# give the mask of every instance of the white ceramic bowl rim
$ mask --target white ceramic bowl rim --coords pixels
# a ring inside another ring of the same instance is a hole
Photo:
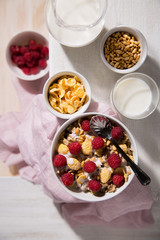
[[[30,36],[39,42],[43,42],[44,45],[48,46],[48,41],[43,35],[36,31],[30,30],[25,30],[23,31],[17,32],[17,33],[13,35],[9,41],[8,41],[6,49],[6,60],[7,64],[12,72],[15,76],[22,80],[31,81],[37,80],[41,78],[46,75],[49,71],[49,67],[48,66],[49,58],[47,61],[47,66],[45,69],[41,69],[39,73],[34,75],[35,74],[28,75],[24,74],[21,69],[20,69],[12,62],[10,52],[10,46],[20,44],[22,41],[20,40],[21,36],[23,40],[23,43],[27,44],[28,39],[32,38],[28,36]],[[26,35],[27,37],[24,36]]]
[[[145,38],[143,34],[137,29],[136,28],[125,25],[120,25],[116,27],[111,29],[107,32],[106,32],[102,38],[100,45],[100,53],[103,63],[111,70],[118,73],[123,74],[129,73],[135,71],[143,64],[146,59],[148,52],[148,46]],[[125,31],[132,34],[140,41],[141,47],[141,53],[139,61],[133,66],[131,68],[125,69],[119,69],[115,68],[109,64],[104,55],[104,46],[105,42],[109,36],[115,32],[119,32],[117,31]]]
[[[136,164],[138,164],[138,154],[136,144],[134,138],[132,134],[126,126],[119,120],[113,117],[108,115],[95,112],[89,112],[77,116],[65,122],[59,129],[55,135],[52,141],[51,147],[50,158],[50,162],[53,174],[53,177],[55,177],[57,181],[64,190],[68,193],[74,197],[79,199],[83,201],[93,202],[97,202],[109,199],[114,197],[121,193],[121,192],[127,188],[127,187],[131,182],[134,176],[134,174],[132,170],[131,169],[132,173],[129,177],[129,178],[128,182],[127,182],[114,193],[107,193],[103,196],[101,197],[97,197],[93,195],[91,193],[87,193],[79,192],[81,193],[76,193],[70,190],[61,183],[56,173],[55,172],[54,167],[52,161],[53,156],[55,151],[56,146],[58,142],[60,134],[71,124],[80,118],[84,118],[91,115],[102,115],[110,119],[110,120],[115,122],[122,127],[129,137],[129,138],[131,142],[134,154],[134,159]]]
[[[81,114],[86,111],[90,104],[91,100],[91,91],[90,86],[87,80],[83,75],[78,72],[74,71],[64,70],[63,71],[57,72],[47,80],[43,88],[43,95],[45,103],[47,108],[50,112],[58,117],[63,119],[67,119],[72,118],[80,114]],[[63,75],[70,75],[74,76],[76,75],[81,80],[85,87],[86,92],[88,96],[88,99],[86,103],[76,112],[72,114],[64,114],[57,111],[52,108],[48,101],[48,88],[55,80],[61,76],[65,76]]]

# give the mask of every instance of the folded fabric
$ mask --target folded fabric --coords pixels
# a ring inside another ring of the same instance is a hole
[[[119,195],[109,200],[95,203],[90,203],[79,200],[73,197],[63,189],[61,187],[53,176],[50,161],[50,153],[51,143],[55,133],[64,121],[57,118],[48,111],[44,103],[42,94],[37,94],[41,92],[42,88],[40,88],[34,92],[26,91],[28,83],[22,83],[14,80],[18,91],[23,110],[22,113],[7,113],[0,117],[0,129],[1,133],[0,140],[0,158],[4,160],[8,166],[16,164],[19,168],[19,174],[24,178],[34,183],[42,184],[45,193],[54,199],[55,203],[59,205],[62,214],[73,227],[80,223],[96,224],[100,224],[108,226],[131,227],[139,227],[146,226],[154,221],[150,210],[153,202],[153,200],[149,188],[141,185],[135,177],[130,185]],[[88,112],[98,112],[110,115],[115,117],[117,116],[108,104],[91,102]]]

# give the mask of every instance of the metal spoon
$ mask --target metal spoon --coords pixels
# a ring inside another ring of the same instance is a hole
[[[151,181],[150,177],[137,165],[132,161],[120,147],[116,141],[112,138],[111,133],[112,128],[111,124],[109,120],[103,116],[99,115],[95,115],[97,116],[93,116],[90,121],[90,127],[92,132],[97,135],[107,139],[111,141],[111,142],[117,149],[122,155],[128,163],[134,172],[141,184],[145,186],[149,184]]]

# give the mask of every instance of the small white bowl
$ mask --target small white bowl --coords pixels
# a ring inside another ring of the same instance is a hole
[[[116,192],[111,193],[107,193],[103,196],[102,197],[98,197],[94,195],[90,192],[86,193],[82,192],[76,192],[71,190],[64,185],[59,177],[56,173],[55,169],[53,165],[53,157],[55,154],[56,149],[61,133],[74,122],[81,118],[85,118],[92,115],[102,115],[106,117],[110,120],[114,122],[117,126],[119,126],[125,131],[128,136],[130,140],[133,151],[133,155],[135,163],[138,164],[138,154],[136,144],[134,138],[132,134],[126,126],[120,121],[113,117],[99,113],[93,112],[88,112],[90,113],[85,113],[78,116],[75,116],[67,121],[59,128],[54,137],[52,142],[51,149],[50,158],[50,162],[53,174],[57,181],[60,185],[66,192],[70,194],[74,197],[81,200],[91,202],[97,202],[110,199],[116,196],[121,193],[124,189],[126,189],[131,182],[135,174],[131,169],[131,175],[129,175],[128,181],[124,183],[121,187],[116,190]]]
[[[147,117],[153,113],[157,106],[159,102],[159,90],[157,85],[153,79],[147,75],[146,74],[135,72],[137,73],[133,73],[127,74],[120,78],[116,83],[111,93],[111,102],[116,110],[118,112],[122,115],[130,119],[142,119]]]
[[[36,80],[41,78],[47,74],[49,70],[48,63],[49,60],[47,60],[47,65],[45,69],[41,69],[38,74],[33,75],[35,74],[28,75],[24,74],[22,70],[16,66],[16,64],[12,62],[10,48],[13,45],[18,45],[22,46],[23,45],[27,45],[29,41],[30,40],[32,39],[36,41],[36,42],[45,46],[48,46],[48,40],[43,36],[39,33],[35,31],[22,31],[13,36],[9,42],[8,42],[6,50],[6,60],[9,67],[12,72],[15,76],[19,78],[27,81],[31,81]]]
[[[107,67],[111,70],[117,73],[124,74],[130,73],[135,71],[139,68],[141,67],[141,66],[144,62],[147,56],[148,50],[148,48],[146,40],[142,33],[138,30],[134,28],[127,26],[120,25],[120,26],[113,28],[110,30],[103,36],[100,47],[100,53],[102,60]],[[139,42],[140,43],[141,49],[140,57],[137,63],[133,66],[127,69],[119,69],[112,66],[109,63],[105,57],[104,52],[104,45],[109,36],[110,36],[114,33],[116,33],[117,32],[125,32],[129,33],[135,37]]]
[[[46,106],[51,113],[58,117],[63,119],[67,119],[72,118],[80,114],[81,114],[86,111],[90,104],[91,100],[91,89],[89,84],[86,78],[79,73],[75,71],[63,71],[61,72],[55,73],[54,75],[47,80],[43,88],[43,93],[44,99]],[[79,110],[72,114],[64,114],[57,111],[50,105],[48,98],[48,90],[50,85],[59,78],[66,75],[75,76],[76,76],[80,79],[85,88],[85,90],[87,94],[88,97],[86,102],[84,104]]]

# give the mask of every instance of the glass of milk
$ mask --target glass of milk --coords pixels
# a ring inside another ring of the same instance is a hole
[[[131,119],[141,119],[146,117],[150,115],[156,108],[158,104],[159,100],[159,91],[158,87],[153,79],[147,75],[140,73],[132,73],[124,76],[117,81],[111,94],[111,100],[113,105],[118,112],[124,116]]]
[[[48,0],[45,9],[45,18],[48,29],[51,35],[59,42],[64,45],[71,47],[79,47],[84,46],[92,42],[100,33],[103,28],[104,24],[107,7],[107,0]]]

